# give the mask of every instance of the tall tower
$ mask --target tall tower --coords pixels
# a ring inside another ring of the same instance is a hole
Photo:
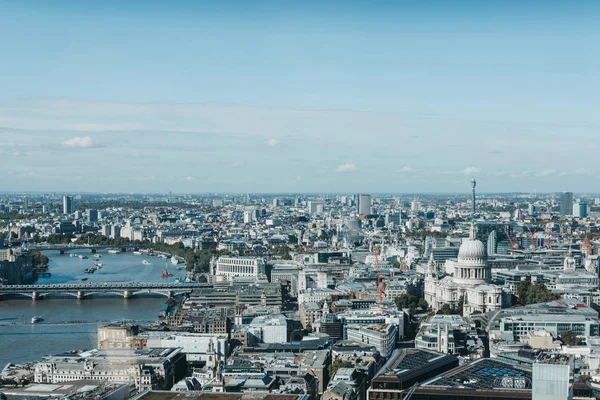
[[[473,218],[474,218],[476,210],[476,181],[474,177],[472,181],[471,180],[472,188],[472,214]]]

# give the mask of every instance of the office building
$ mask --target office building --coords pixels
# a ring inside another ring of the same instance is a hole
[[[101,235],[107,237],[107,238],[110,237],[111,232],[111,228],[112,228],[110,224],[105,224],[107,225],[102,225],[101,230]]]
[[[120,237],[121,233],[121,227],[118,225],[113,225],[111,228],[110,238],[113,239]]]
[[[570,365],[572,360],[570,355],[558,354],[549,354],[543,353],[532,366],[533,383],[532,400],[560,400],[569,398],[570,384],[569,385],[570,375]]]
[[[280,283],[289,285],[289,291],[292,296],[297,296],[298,292],[298,283],[300,268],[297,264],[275,264],[271,271],[271,283]]]
[[[577,218],[586,218],[588,213],[587,207],[587,203],[585,202],[578,202],[573,204],[573,216]]]
[[[47,383],[58,384],[85,379],[99,380],[110,382],[128,383],[140,391],[155,389],[169,390],[173,384],[183,378],[187,371],[187,364],[185,355],[178,348],[154,348],[147,349],[94,350],[83,352],[66,353],[54,356],[47,357],[35,365],[34,379],[36,383]]]
[[[398,327],[394,324],[374,324],[364,327],[359,326],[353,327],[348,327],[347,332],[347,336],[348,340],[370,345],[374,346],[380,353],[384,357],[389,357],[394,349],[395,347],[398,336]]]
[[[255,317],[249,325],[248,329],[249,341],[250,344],[263,343],[287,343],[287,322],[285,316],[281,314],[274,314],[276,315],[259,316]]]
[[[325,212],[324,211],[324,206],[322,202],[316,201],[309,201],[308,204],[308,209],[309,213],[313,214],[317,214]]]
[[[490,358],[483,358],[471,363],[455,368],[421,384],[412,395],[411,400],[445,400],[449,399],[458,400],[493,399],[532,399],[532,374],[530,368]],[[404,398],[403,396],[397,397],[393,396],[391,398]],[[388,399],[391,397],[382,397]]]
[[[385,365],[376,373],[376,377],[372,380],[367,396],[369,400],[379,400],[383,399],[398,400],[405,398],[406,393],[415,383],[422,382],[428,379],[433,378],[458,366],[458,358],[450,355],[444,355],[434,351],[419,349],[397,349],[393,353]]]
[[[63,196],[63,214],[71,214],[73,211],[73,197],[71,196]]]
[[[94,223],[98,221],[98,210],[92,209],[88,209],[87,212],[87,222],[90,223]]]
[[[560,205],[560,215],[563,216],[572,215],[573,207],[573,193],[571,192],[563,192],[561,196]]]
[[[491,338],[505,338],[510,340],[525,341],[531,331],[543,329],[551,333],[555,336],[561,336],[567,329],[579,336],[598,336],[600,332],[600,326],[598,320],[598,312],[591,308],[583,305],[578,299],[560,299],[545,303],[539,303],[517,308],[503,309],[491,314],[489,318],[488,329]]]
[[[253,210],[245,210],[244,213],[244,224],[253,224],[254,212]]]
[[[357,211],[359,215],[370,215],[371,213],[372,199],[371,195],[365,194],[359,194],[358,197],[357,207]]]
[[[227,280],[231,280],[235,277],[257,277],[265,274],[265,262],[263,258],[241,257],[225,257],[221,256],[217,261],[215,275],[220,276],[225,276]]]
[[[228,335],[225,333],[215,334],[192,332],[176,332],[154,331],[149,331],[137,335],[135,338],[136,342],[143,344],[143,348],[181,348],[182,353],[185,353],[187,362],[195,362],[202,361],[214,365],[216,361],[224,361],[228,353]]]

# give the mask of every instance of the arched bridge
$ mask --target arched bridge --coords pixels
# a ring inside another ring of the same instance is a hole
[[[213,287],[212,283],[198,283],[194,282],[186,283],[155,283],[151,282],[147,283],[125,282],[109,282],[105,283],[80,283],[58,284],[34,285],[14,285],[0,286],[0,296],[13,295],[19,295],[29,297],[33,300],[38,300],[50,295],[67,295],[82,299],[95,294],[112,294],[126,298],[130,298],[136,295],[143,294],[159,294],[170,298],[174,296],[190,293],[193,289],[200,288]]]
[[[28,244],[26,247],[30,250],[46,251],[50,250],[54,250],[59,251],[60,254],[64,254],[70,251],[77,251],[88,250],[92,252],[90,253],[95,253],[101,250],[112,249],[118,249],[122,251],[132,250],[136,250],[145,246],[141,245],[133,245],[129,244],[123,245],[85,245],[63,244]]]

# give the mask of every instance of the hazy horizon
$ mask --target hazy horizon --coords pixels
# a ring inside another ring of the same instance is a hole
[[[590,182],[600,171],[594,162],[600,149],[600,54],[596,50],[600,34],[598,1],[570,3],[555,1],[503,2],[344,2],[340,1],[285,3],[270,0],[259,2],[130,1],[64,2],[26,1],[0,4],[1,47],[5,56],[0,66],[0,167],[4,172],[5,188],[12,192],[179,193],[470,193],[470,178],[478,178],[478,193],[591,193]]]

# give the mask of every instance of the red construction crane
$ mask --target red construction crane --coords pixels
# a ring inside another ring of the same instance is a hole
[[[383,300],[385,293],[385,287],[381,274],[379,261],[378,254],[378,250],[374,244],[373,249],[373,250],[375,257],[376,268],[377,276],[377,281],[379,296],[379,308],[382,309],[383,307]]]
[[[515,243],[513,239],[511,237],[505,225],[504,230],[504,231],[506,235],[510,242],[511,246],[511,255],[514,256],[515,247]]]

